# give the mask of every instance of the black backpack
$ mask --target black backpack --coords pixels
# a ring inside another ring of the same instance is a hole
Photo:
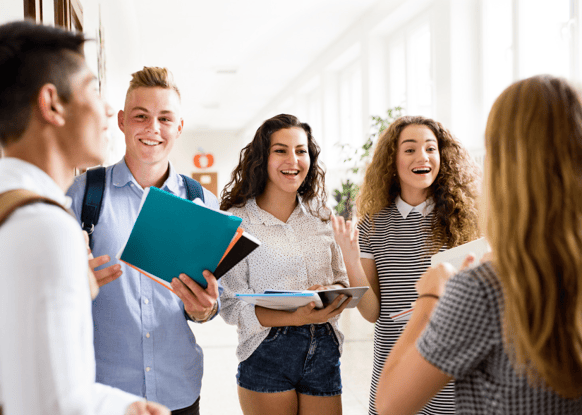
[[[83,204],[81,214],[81,227],[89,234],[89,245],[92,250],[93,248],[92,234],[95,226],[98,222],[102,203],[105,185],[106,169],[104,166],[87,170],[85,192],[83,200]],[[187,191],[187,199],[192,200],[199,197],[204,203],[204,196],[203,189],[199,182],[193,179],[181,174],[185,186]]]

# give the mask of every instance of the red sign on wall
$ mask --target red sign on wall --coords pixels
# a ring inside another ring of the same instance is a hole
[[[195,167],[200,168],[209,168],[213,165],[214,161],[214,158],[212,154],[208,153],[204,153],[200,154],[200,153],[195,155],[193,160]]]

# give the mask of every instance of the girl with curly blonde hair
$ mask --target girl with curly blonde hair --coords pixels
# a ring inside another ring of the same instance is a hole
[[[379,386],[377,405],[381,414],[413,414],[442,387],[454,377],[456,409],[460,413],[538,414],[569,415],[582,414],[582,104],[579,93],[564,79],[543,75],[516,82],[507,88],[495,102],[488,118],[486,133],[485,193],[487,202],[487,236],[492,248],[491,260],[459,273],[449,264],[441,264],[428,270],[417,283],[419,298],[406,328],[386,362]]]
[[[404,322],[395,320],[391,316],[409,308],[411,303],[416,300],[415,283],[430,264],[430,256],[435,253],[470,241],[478,237],[476,197],[479,186],[479,169],[468,153],[449,131],[438,122],[421,116],[403,116],[394,121],[379,138],[370,164],[367,169],[357,202],[359,220],[358,229],[352,229],[352,224],[339,217],[332,219],[337,241],[342,249],[351,286],[370,285],[372,289],[367,292],[358,305],[361,315],[369,321],[375,323],[374,348],[374,361],[369,412],[376,415],[375,400],[378,383],[384,362],[402,330]],[[424,409],[422,414],[454,414],[454,390],[450,385]]]

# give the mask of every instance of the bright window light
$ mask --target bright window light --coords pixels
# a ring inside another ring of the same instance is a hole
[[[359,62],[347,66],[341,73],[340,78],[340,135],[342,143],[349,143],[356,146],[362,143],[364,139],[364,135],[361,122],[362,106],[362,93],[361,70]]]
[[[389,50],[389,99],[391,108],[392,107],[400,106],[406,109],[406,61],[404,40],[400,40],[392,45]]]
[[[432,117],[432,91],[433,87],[432,82],[431,59],[431,37],[429,25],[424,25],[411,33],[410,37],[407,43],[407,52],[408,62],[407,73],[409,74],[408,83],[408,108],[404,108],[408,114]]]
[[[519,4],[519,30],[520,66],[519,77],[523,78],[544,73],[566,77],[570,77],[570,45],[572,41],[571,26],[574,22],[570,17],[570,0],[521,0]]]
[[[483,89],[485,108],[490,108],[498,95],[508,86],[513,82],[513,63],[514,55],[513,32],[513,18],[512,1],[508,0],[488,0],[483,3],[483,50],[484,56]]]

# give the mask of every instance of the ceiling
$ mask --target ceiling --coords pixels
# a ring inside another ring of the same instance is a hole
[[[141,61],[148,66],[166,66],[172,70],[181,91],[184,112],[185,128],[196,130],[223,130],[240,131],[292,81],[345,32],[378,3],[390,0],[163,0],[135,0],[135,6]]]

